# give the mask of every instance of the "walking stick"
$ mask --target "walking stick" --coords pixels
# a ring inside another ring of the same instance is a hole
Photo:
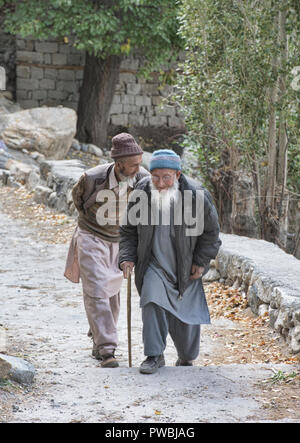
[[[131,369],[132,365],[132,358],[131,337],[131,275],[130,270],[131,269],[127,268],[127,318],[128,338],[128,352],[129,366]]]

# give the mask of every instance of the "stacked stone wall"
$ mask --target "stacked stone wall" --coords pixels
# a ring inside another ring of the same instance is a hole
[[[70,45],[57,41],[36,41],[28,39],[21,39],[17,38],[16,45],[17,49],[16,56],[16,74],[17,78],[16,89],[17,100],[24,109],[31,108],[45,105],[50,106],[56,106],[60,104],[72,108],[76,110],[79,97],[79,90],[83,76],[84,54],[77,51]]]
[[[17,50],[16,54],[17,100],[24,109],[46,105],[51,106],[63,105],[77,110],[80,89],[83,77],[85,58],[85,53],[74,48],[71,43],[57,40],[39,41],[17,38],[16,42]],[[159,73],[153,73],[147,80],[138,76],[141,60],[131,58],[123,61],[121,67],[119,80],[110,111],[109,125],[113,127],[123,127],[127,128],[136,127],[164,127],[174,131],[184,129],[183,120],[179,113],[179,109],[174,106],[162,104],[163,99],[171,93],[172,89],[169,85],[162,86],[159,77]]]

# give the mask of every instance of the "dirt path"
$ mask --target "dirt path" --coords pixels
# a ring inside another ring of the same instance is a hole
[[[1,305],[0,322],[7,330],[8,353],[27,359],[35,366],[37,372],[34,386],[25,388],[11,383],[0,386],[0,422],[113,422],[120,423],[141,422],[174,423],[274,421],[300,422],[300,395],[299,366],[288,353],[278,337],[264,324],[258,325],[253,332],[253,319],[244,310],[238,322],[219,317],[214,289],[210,296],[211,310],[215,314],[211,325],[203,328],[200,357],[193,368],[177,368],[173,366],[176,359],[175,349],[170,341],[165,354],[167,366],[152,376],[139,375],[138,366],[144,357],[141,335],[141,324],[137,292],[133,293],[133,368],[127,368],[126,283],[124,283],[121,295],[123,300],[119,328],[120,345],[117,356],[121,364],[119,369],[105,370],[99,368],[97,361],[91,358],[91,344],[87,334],[87,324],[79,285],[73,285],[62,276],[70,236],[75,222],[35,204],[25,190],[12,190],[8,188],[0,188],[0,301]],[[270,378],[275,375],[280,383],[271,383]]]

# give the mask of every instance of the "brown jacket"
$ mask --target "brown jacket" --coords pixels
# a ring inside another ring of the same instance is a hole
[[[96,210],[99,206],[96,199],[99,191],[108,188],[109,175],[115,163],[108,163],[110,164],[100,165],[94,168],[87,170],[82,176],[77,184],[73,188],[72,194],[74,203],[79,213],[78,222],[79,227],[93,233],[94,235],[98,236],[104,240],[114,242],[119,242],[119,226],[115,226],[103,227],[99,226],[96,219]],[[78,230],[76,229],[72,237],[70,244],[64,276],[74,283],[79,283],[80,279],[80,272],[78,260],[77,239]],[[139,172],[136,176],[135,185],[150,172],[141,167]]]
[[[85,172],[73,189],[72,194],[74,203],[79,213],[78,222],[78,226],[83,229],[87,230],[106,241],[119,242],[120,238],[119,229],[119,224],[101,226],[97,221],[96,214],[101,204],[97,202],[97,196],[100,190],[109,189],[109,176],[115,163],[108,163],[110,164],[100,165]],[[150,174],[142,167],[140,171],[135,178],[134,186],[143,178]]]

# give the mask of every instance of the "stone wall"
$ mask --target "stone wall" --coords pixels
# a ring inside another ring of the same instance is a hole
[[[221,234],[222,246],[216,259],[212,262],[212,266],[209,272],[204,278],[206,282],[218,280],[239,289],[246,298],[253,313],[257,315],[268,315],[270,320],[270,326],[284,337],[292,353],[300,353],[300,262],[293,256],[282,251],[278,246],[266,241],[228,234]]]
[[[79,98],[79,92],[83,77],[83,70],[85,59],[85,53],[75,49],[71,44],[58,40],[39,41],[17,38],[16,42],[17,50],[16,54],[17,94],[17,101],[25,108],[29,108],[46,105],[51,106],[63,105],[76,110]],[[169,85],[161,86],[159,79],[159,73],[153,73],[148,80],[138,77],[137,72],[140,66],[140,60],[131,58],[124,60],[121,66],[119,81],[110,111],[109,126],[126,128],[147,127],[157,128],[162,127],[169,129],[171,133],[183,130],[184,125],[178,109],[174,106],[161,106],[163,98],[168,96],[172,90]]]
[[[43,42],[17,38],[16,43],[17,50],[16,55],[16,74],[17,78],[16,91],[17,100],[23,108],[31,108],[45,105],[54,106],[61,104],[76,109],[79,96],[79,90],[83,74],[84,54],[78,53],[70,46],[57,41],[47,41]]]

